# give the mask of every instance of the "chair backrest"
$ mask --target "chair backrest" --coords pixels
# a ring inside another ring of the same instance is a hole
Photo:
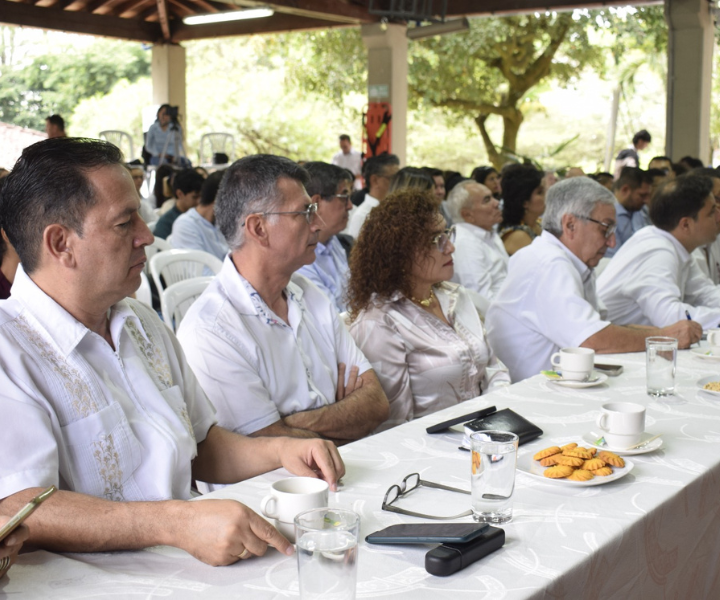
[[[222,268],[222,261],[213,255],[200,250],[171,249],[155,254],[150,260],[150,270],[157,289],[159,293],[173,284],[185,280],[204,276],[203,272],[205,268],[216,275]]]
[[[167,251],[172,249],[171,245],[165,240],[159,237],[155,237],[154,242],[146,247],[145,250],[147,259],[146,266],[144,270],[146,273],[150,273],[149,267],[152,257],[158,253],[163,251]]]
[[[142,302],[151,308],[152,308],[152,294],[149,280],[147,276],[144,271],[141,274],[141,282],[140,286],[136,292],[135,296],[138,301]]]
[[[106,130],[99,133],[99,137],[117,146],[123,152],[126,163],[136,158],[132,138],[128,132],[117,130]]]
[[[200,151],[200,165],[213,166],[213,155],[216,153],[223,153],[227,155],[230,163],[234,161],[235,149],[235,143],[234,136],[228,133],[212,132],[201,136],[199,145]]]
[[[171,285],[161,293],[161,308],[163,319],[167,325],[176,331],[185,315],[192,304],[203,292],[214,278],[212,277],[198,277],[177,282]]]

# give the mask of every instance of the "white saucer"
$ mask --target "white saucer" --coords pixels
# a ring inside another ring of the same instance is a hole
[[[553,383],[564,387],[575,388],[585,388],[597,386],[607,381],[608,377],[607,375],[593,370],[588,381],[569,380],[552,378],[545,375],[546,378]]]
[[[720,360],[720,348],[714,347],[704,346],[706,347],[692,348],[689,351],[699,358],[710,360]]]
[[[612,467],[613,471],[613,475],[603,476],[597,476],[588,481],[573,481],[566,479],[556,479],[545,477],[543,474],[547,467],[543,467],[538,461],[533,460],[533,454],[529,453],[517,458],[517,469],[530,475],[541,479],[545,482],[555,484],[578,487],[585,487],[596,486],[606,484],[621,478],[628,474],[633,469],[634,465],[629,459],[625,460],[625,467],[621,468]]]
[[[601,450],[607,450],[619,455],[634,455],[652,452],[658,449],[662,446],[663,442],[662,438],[657,438],[646,445],[642,447],[634,449],[620,449],[611,447],[608,445],[602,446],[595,443],[603,434],[592,431],[584,434],[582,437],[583,442],[591,446]],[[639,444],[654,436],[652,433],[644,432],[641,437]]]
[[[720,375],[709,376],[698,380],[696,384],[698,388],[700,388],[702,392],[711,395],[720,397],[720,392],[704,389],[704,385],[705,385],[711,382],[720,382]]]

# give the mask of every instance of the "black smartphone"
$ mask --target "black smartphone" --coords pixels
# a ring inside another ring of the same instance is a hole
[[[471,541],[485,532],[489,526],[483,523],[460,523],[426,524],[402,524],[390,526],[367,536],[366,542],[376,544],[423,544],[452,542],[453,543],[465,543]]]
[[[426,428],[426,432],[429,434],[437,433],[445,430],[455,425],[472,421],[485,417],[497,411],[495,405],[487,408],[471,413],[456,417]]]
[[[595,363],[594,366],[595,369],[604,373],[610,376],[617,376],[621,374],[624,370],[622,365],[618,365],[606,364]]]

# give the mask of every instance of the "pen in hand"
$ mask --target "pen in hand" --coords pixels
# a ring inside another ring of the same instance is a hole
[[[685,310],[685,313],[687,320],[693,321],[692,320],[691,316],[688,310]]]

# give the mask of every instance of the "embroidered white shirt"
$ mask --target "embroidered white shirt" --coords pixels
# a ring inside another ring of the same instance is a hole
[[[455,250],[453,254],[454,270],[452,281],[459,283],[466,288],[475,291],[491,301],[499,290],[507,274],[508,255],[500,238],[493,230],[489,231],[468,223],[461,222],[455,224],[456,230]]]
[[[184,317],[178,335],[191,366],[202,386],[217,409],[219,422],[223,427],[245,434],[250,434],[276,422],[282,417],[302,411],[321,407],[335,402],[339,362],[347,364],[346,381],[351,366],[358,365],[360,375],[371,368],[343,324],[333,303],[309,279],[295,273],[285,289],[288,305],[288,325],[278,317],[239,273],[228,254],[219,274]]]
[[[533,242],[510,257],[508,276],[488,311],[485,323],[490,343],[500,360],[509,368],[512,381],[516,382],[534,375],[545,369],[551,368],[550,359],[552,354],[562,347],[578,347],[587,339],[610,324],[602,318],[595,288],[594,273],[552,234],[544,231]]]
[[[0,414],[2,418],[0,441],[0,499],[30,487],[54,486],[116,501],[141,501],[190,498],[191,462],[197,453],[197,442],[202,441],[215,421],[214,411],[185,361],[178,342],[152,310],[133,300],[123,300],[109,310],[109,328],[116,351],[103,338],[87,329],[45,293],[19,267],[14,281],[12,298],[0,304]]]
[[[364,199],[364,201],[358,206],[352,208],[349,214],[347,226],[343,233],[350,235],[357,240],[360,231],[371,210],[380,204],[379,200],[367,193]]]
[[[614,323],[622,325],[635,324],[664,327],[686,318],[686,312],[705,329],[717,327],[720,322],[720,289],[701,271],[693,257],[673,235],[654,226],[642,229],[633,235],[616,254],[598,279],[598,294],[608,310],[608,318]]]

